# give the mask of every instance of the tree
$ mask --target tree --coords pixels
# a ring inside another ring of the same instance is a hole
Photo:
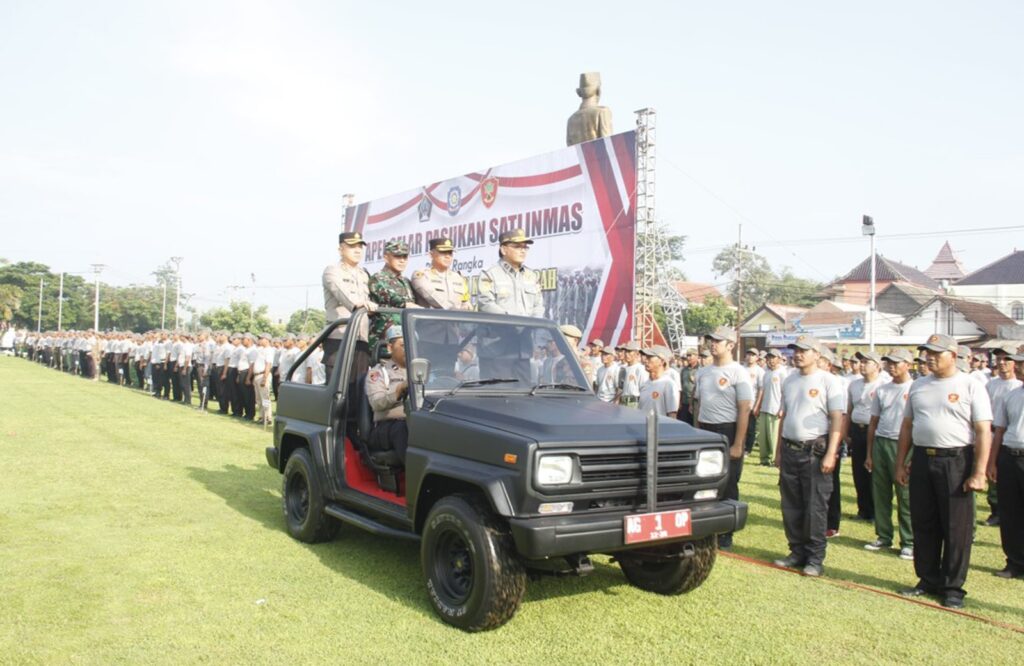
[[[716,327],[724,325],[735,326],[736,312],[727,305],[722,297],[710,295],[704,298],[703,305],[691,304],[685,312],[684,318],[687,335],[702,336],[712,332]]]
[[[291,315],[285,328],[288,332],[309,335],[317,333],[325,327],[326,323],[326,318],[325,311],[321,309],[308,308],[310,309],[301,309],[295,312]]]
[[[223,330],[231,332],[269,333],[273,334],[279,332],[279,328],[273,324],[268,315],[268,306],[262,305],[254,308],[250,303],[242,301],[232,301],[228,308],[219,308],[207,311],[200,316],[200,321],[203,326],[217,330]]]
[[[726,292],[734,302],[743,306],[743,312],[748,313],[765,303],[773,303],[797,305],[808,307],[820,300],[817,295],[821,288],[820,283],[795,276],[789,267],[785,267],[777,274],[771,267],[766,258],[747,248],[739,249],[734,244],[719,253],[713,260],[713,269],[717,275],[729,277],[733,279]]]
[[[18,287],[10,284],[0,284],[0,320],[7,321],[11,321],[14,316],[14,313],[20,309],[23,291]]]

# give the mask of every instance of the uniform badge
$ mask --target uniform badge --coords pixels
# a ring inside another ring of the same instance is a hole
[[[379,373],[375,371],[370,373],[369,378],[370,381],[373,382],[377,381],[379,378]]]
[[[429,222],[432,212],[433,205],[428,196],[424,195],[421,199],[417,209],[418,209],[419,221],[422,223]]]
[[[660,397],[660,393],[656,391],[652,393],[652,397],[653,399],[657,399]]]
[[[481,198],[483,203],[486,208],[490,208],[495,201],[499,185],[497,177],[490,177],[481,181]]]
[[[950,403],[957,403],[959,400],[959,395],[955,393],[952,393],[948,395],[948,399]]]
[[[814,388],[813,388],[808,391],[810,397],[813,398],[817,397],[819,393],[818,389]]]
[[[461,206],[462,196],[460,186],[454,186],[449,189],[446,199],[448,212],[451,216],[457,215]]]
[[[727,378],[723,377],[719,378],[718,383],[721,386],[726,386],[728,382]]]

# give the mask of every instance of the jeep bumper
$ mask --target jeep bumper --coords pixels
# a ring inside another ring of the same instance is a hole
[[[748,508],[746,503],[730,500],[723,500],[715,503],[699,503],[690,506],[691,512],[692,534],[686,537],[626,545],[624,535],[624,518],[636,512],[603,513],[599,515],[572,514],[527,518],[512,518],[509,522],[517,550],[526,559],[535,559],[579,553],[605,553],[634,548],[645,548],[666,543],[697,540],[709,536],[740,530],[745,525]]]
[[[278,449],[272,446],[265,449],[266,458],[269,465],[276,470],[279,470],[279,456]]]

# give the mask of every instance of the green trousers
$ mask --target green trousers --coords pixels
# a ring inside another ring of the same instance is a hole
[[[773,461],[774,447],[778,439],[779,426],[780,418],[776,415],[761,413],[757,418],[755,428],[755,439],[760,455],[760,462],[769,464]]]
[[[874,520],[877,537],[884,542],[893,543],[894,529],[892,517],[892,509],[894,490],[896,495],[900,540],[900,548],[913,548],[913,537],[911,521],[909,494],[909,486],[901,486],[895,483],[898,444],[896,440],[875,436],[872,452],[872,491],[874,503]]]

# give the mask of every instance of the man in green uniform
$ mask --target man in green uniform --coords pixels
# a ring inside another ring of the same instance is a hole
[[[418,307],[414,301],[412,283],[402,275],[408,264],[409,250],[407,243],[403,240],[391,240],[384,245],[384,267],[370,278],[369,285],[370,300],[383,308],[395,308]],[[373,315],[369,333],[369,342],[371,351],[377,343],[384,339],[384,332],[389,326],[400,324],[400,316],[396,314],[378,314]]]

